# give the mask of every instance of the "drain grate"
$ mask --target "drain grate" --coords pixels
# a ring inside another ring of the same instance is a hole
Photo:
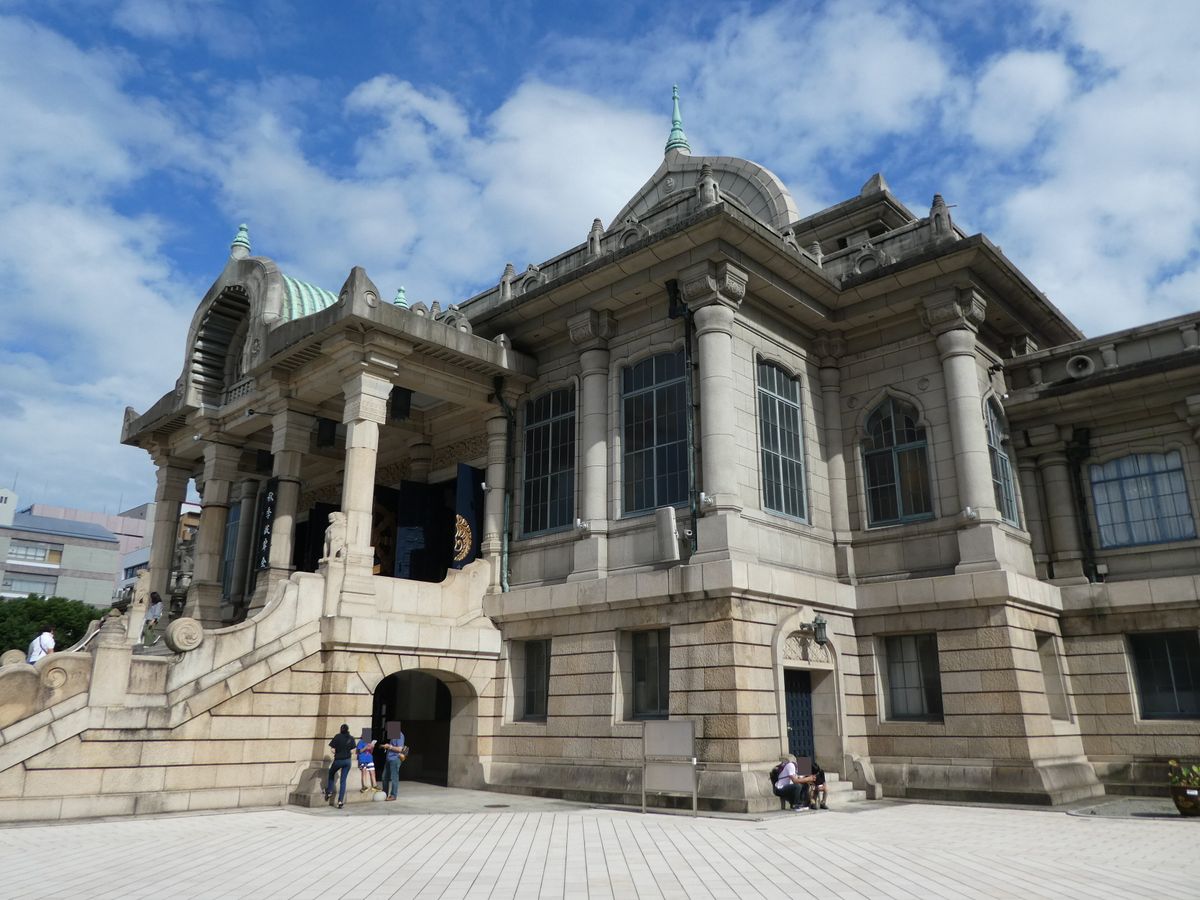
[[[483,808],[509,808],[509,804],[485,804]]]

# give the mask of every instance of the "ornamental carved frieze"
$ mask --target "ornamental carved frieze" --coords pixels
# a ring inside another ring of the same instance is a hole
[[[432,466],[437,469],[460,462],[475,459],[485,455],[487,450],[487,434],[481,434],[436,448],[433,453]]]
[[[923,299],[922,305],[922,321],[936,335],[956,329],[968,329],[975,332],[984,320],[986,309],[986,301],[978,292],[971,288],[961,288]]]
[[[822,667],[832,667],[834,662],[831,652],[827,644],[823,645],[817,643],[811,634],[797,631],[789,635],[785,642],[783,650],[783,663],[800,663]]]
[[[341,496],[341,484],[330,484],[307,491],[301,495],[299,509],[304,510],[311,509],[316,503],[339,504]]]
[[[377,484],[388,485],[395,484],[409,477],[411,470],[411,459],[407,458],[377,467],[375,480]]]

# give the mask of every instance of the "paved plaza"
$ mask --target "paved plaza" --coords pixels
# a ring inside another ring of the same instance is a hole
[[[291,808],[0,828],[0,868],[9,900],[52,897],[121,898],[406,898],[785,898],[1197,897],[1195,858],[1200,841],[1200,823],[1143,813],[1143,818],[1068,815],[1060,811],[983,808],[889,802],[855,804],[842,810],[721,818],[639,813],[528,798],[414,787],[396,804],[356,804],[344,810]]]

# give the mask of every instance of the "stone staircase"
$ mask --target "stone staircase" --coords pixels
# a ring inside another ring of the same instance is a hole
[[[850,804],[866,800],[867,796],[866,791],[853,788],[852,782],[841,780],[839,774],[835,772],[826,772],[827,802],[830,809],[838,809]],[[780,808],[786,807],[785,802],[780,798]]]

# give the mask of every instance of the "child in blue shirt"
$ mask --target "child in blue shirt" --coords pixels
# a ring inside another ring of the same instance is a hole
[[[361,783],[360,793],[372,792],[376,791],[374,758],[373,751],[375,746],[374,741],[364,738],[358,741],[356,747]]]

